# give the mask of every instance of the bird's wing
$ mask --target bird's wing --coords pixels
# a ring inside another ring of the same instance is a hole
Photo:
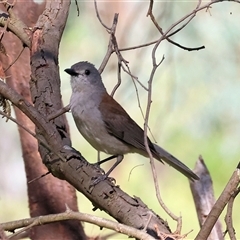
[[[102,104],[100,104],[99,109],[101,111],[104,122],[108,133],[114,136],[129,145],[139,150],[142,150],[143,155],[147,156],[147,154],[144,142],[144,131],[137,124],[127,113],[112,97],[105,93],[102,100]],[[199,179],[197,175],[191,171],[188,167],[172,155],[157,145],[152,143],[149,138],[147,138],[149,147],[152,153],[154,158],[155,158],[163,163],[162,160],[163,160],[170,165],[182,173],[187,177],[192,180]]]
[[[104,94],[102,99],[102,103],[100,104],[99,109],[101,111],[104,122],[108,133],[114,136],[129,145],[146,153],[145,155],[147,155],[145,146],[144,141],[144,131],[128,114],[110,95]],[[156,152],[155,148],[149,138],[147,138],[149,147],[152,153]]]

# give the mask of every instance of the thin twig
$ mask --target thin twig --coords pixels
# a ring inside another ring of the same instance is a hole
[[[162,35],[163,35],[163,31],[162,29],[157,22],[152,12],[153,6],[154,1],[152,0],[150,0],[149,8],[148,11],[147,16],[151,16],[150,17],[155,26]]]
[[[18,231],[15,232],[11,235],[7,237],[10,239],[20,234],[33,227],[34,226],[40,225],[39,224],[37,220],[35,221],[34,221],[30,224],[27,226],[23,228]]]
[[[47,119],[49,120],[47,121],[50,121],[58,117],[67,112],[69,112],[70,108],[70,105],[68,105],[62,108],[50,115],[49,115]]]
[[[132,173],[135,168],[142,166],[144,166],[144,164],[141,164],[134,166],[130,171],[128,179],[129,182],[130,180],[130,178]]]
[[[22,49],[16,58],[15,57],[15,61],[14,59],[13,62],[9,64],[9,66],[3,71],[5,72],[10,69],[19,58],[23,52],[25,48],[24,45]]]
[[[17,124],[18,126],[22,128],[31,135],[38,140],[41,144],[43,146],[50,152],[52,152],[58,156],[62,161],[66,161],[66,159],[62,157],[59,153],[53,151],[47,143],[40,138],[34,133],[27,128],[21,124],[15,119],[1,111],[0,110],[0,115],[1,115],[9,119],[13,122]]]
[[[44,177],[51,173],[52,172],[48,172],[46,173],[45,173],[40,176],[33,179],[29,181],[28,180],[28,184],[29,184]]]
[[[146,232],[149,224],[152,218],[153,215],[150,211],[149,217],[146,224],[143,229],[144,232]]]
[[[192,51],[200,50],[206,48],[203,46],[192,48],[186,47],[179,44],[169,38],[171,36],[175,34],[182,29],[191,21],[194,16],[195,18],[196,13],[189,19],[187,23],[186,23],[173,33],[172,33],[168,35],[165,33],[164,33],[162,29],[158,24],[152,12],[153,4],[153,0],[150,0],[150,3],[148,11],[147,16],[151,16],[150,17],[155,26],[161,34],[162,36],[166,36],[163,38],[165,39],[169,42],[176,46],[185,50]],[[197,6],[195,10],[199,8],[200,4],[199,6],[200,1]],[[178,25],[180,22],[176,24]]]
[[[200,0],[198,3],[196,7],[193,11],[186,15],[170,26],[168,30],[164,33],[166,39],[172,36],[184,28],[190,21],[187,21],[187,23],[182,25],[182,26],[173,32],[168,35],[167,35],[171,30],[184,21],[188,18],[189,18],[189,16],[192,21],[193,17],[195,17],[198,12],[204,9],[209,9],[212,4],[223,2],[223,0],[213,0],[200,7]],[[230,1],[240,3],[240,1],[238,0],[228,0]]]
[[[136,49],[150,46],[158,42],[158,40],[155,40],[148,43],[142,44],[136,46],[130,47],[120,48],[119,50],[120,52],[125,51],[134,50]],[[174,45],[176,45],[176,46],[181,48],[185,50],[192,51],[197,51],[205,48],[205,46],[195,47],[192,48],[183,46],[178,43],[177,43],[172,40],[168,38],[166,40]]]
[[[75,0],[75,2],[77,9],[77,14],[78,12],[77,16],[81,15],[80,14],[79,6],[77,0]]]
[[[153,2],[153,0],[151,0],[150,3],[148,11],[147,16],[150,16],[154,24],[159,31],[162,35],[162,36],[158,41],[154,41],[157,45],[159,43],[164,39],[165,39],[171,43],[179,47],[189,51],[198,50],[204,49],[206,47],[202,46],[194,48],[185,47],[169,39],[169,37],[173,36],[174,35],[181,30],[196,16],[197,12],[198,12],[204,9],[209,9],[209,8],[212,4],[222,2],[222,0],[214,0],[202,6],[199,5],[201,5],[201,1],[199,0],[197,5],[195,9],[191,12],[183,17],[173,24],[164,32],[163,32],[161,27],[160,27],[156,21],[154,16],[152,12]],[[187,19],[189,20],[181,26],[176,30],[173,32],[171,32],[175,27],[181,23],[186,20]],[[240,1],[236,0],[231,0],[229,1],[240,3]],[[152,41],[150,44],[154,44]]]
[[[156,170],[154,161],[150,150],[148,145],[147,136],[147,129],[150,111],[151,105],[152,99],[151,101],[152,89],[152,83],[156,70],[163,61],[164,60],[164,56],[163,56],[161,61],[157,64],[156,57],[156,51],[159,45],[163,39],[165,39],[166,34],[171,30],[169,29],[167,30],[165,34],[163,34],[161,29],[159,25],[155,22],[155,19],[152,12],[153,2],[153,0],[151,0],[150,3],[148,13],[150,16],[154,24],[160,32],[162,35],[158,41],[155,45],[152,51],[152,65],[153,65],[148,84],[148,99],[146,112],[145,116],[144,131],[144,138],[145,146],[150,158],[151,167],[154,180],[154,184],[157,198],[159,203],[164,210],[173,220],[177,221],[177,230],[175,230],[179,233],[181,232],[182,224],[182,218],[178,217],[169,210],[162,200],[160,192],[158,183]]]
[[[163,62],[164,58],[164,56],[163,55],[162,59],[159,64],[155,64],[153,67],[149,80],[148,85],[148,98],[146,111],[145,115],[144,130],[144,141],[146,149],[150,158],[151,167],[154,180],[154,184],[157,197],[158,201],[161,206],[171,218],[181,223],[181,218],[178,217],[171,212],[167,207],[163,201],[161,197],[161,196],[158,183],[158,179],[156,170],[155,166],[155,162],[154,160],[148,144],[147,137],[148,122],[149,120],[151,106],[152,100],[151,101],[152,93],[152,83],[155,72],[158,66]]]
[[[113,45],[112,36],[114,36],[116,29],[118,21],[118,14],[115,13],[113,20],[113,23],[111,28],[109,42],[108,46],[107,51],[103,60],[98,70],[100,74],[102,73],[107,63],[108,62],[111,55],[114,51],[113,49]],[[96,10],[97,12],[97,9]]]
[[[238,186],[238,188],[231,197],[228,203],[226,216],[225,217],[224,219],[227,226],[227,231],[229,236],[231,240],[236,240],[235,231],[233,225],[232,217],[233,205],[234,201],[236,197],[239,193],[240,192],[240,188]]]
[[[111,93],[112,98],[113,97],[116,91],[121,84],[121,64],[118,63],[118,72],[117,73],[118,77],[118,81],[114,87]]]
[[[106,30],[111,31],[112,29],[105,25],[102,20],[99,13],[97,5],[97,1],[95,0],[94,1],[94,5],[97,16],[97,17],[99,21]]]

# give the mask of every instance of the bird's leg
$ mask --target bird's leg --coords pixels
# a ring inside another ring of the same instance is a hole
[[[94,179],[92,184],[90,185],[93,186],[94,186],[100,182],[108,178],[109,174],[121,163],[123,159],[123,155],[115,155],[110,157],[109,157],[97,163],[98,165],[99,163],[99,165],[112,159],[115,157],[117,158],[116,162],[113,165],[108,171],[107,173],[100,176]]]
[[[113,155],[105,159],[101,160],[96,163],[96,165],[100,166],[102,164],[108,161],[114,159],[112,158],[116,158],[119,156],[117,155]]]
[[[99,161],[93,164],[94,165],[98,167],[100,167],[100,165],[114,158],[117,158],[117,155],[113,155],[105,159]],[[103,169],[101,169],[103,174],[104,176],[105,174],[105,173]]]
[[[105,175],[107,178],[111,172],[121,163],[124,157],[122,156],[124,155],[116,155],[118,156],[114,156],[117,158],[115,163],[113,165],[108,171]],[[112,157],[114,157],[113,155]],[[109,158],[108,160],[110,160]]]

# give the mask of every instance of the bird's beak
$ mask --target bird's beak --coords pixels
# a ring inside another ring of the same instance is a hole
[[[72,76],[78,76],[79,75],[76,71],[71,68],[68,68],[64,70],[65,72]]]

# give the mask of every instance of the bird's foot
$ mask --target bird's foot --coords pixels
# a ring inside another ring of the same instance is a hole
[[[107,179],[107,177],[105,174],[97,177],[95,177],[93,178],[92,181],[91,185],[92,187],[103,181]]]
[[[116,182],[117,181],[113,178],[107,176],[109,175],[104,174],[102,175],[101,175],[97,177],[92,178],[92,182],[90,186],[91,187],[93,187],[99,183],[105,180],[109,180],[108,181],[115,184]]]

